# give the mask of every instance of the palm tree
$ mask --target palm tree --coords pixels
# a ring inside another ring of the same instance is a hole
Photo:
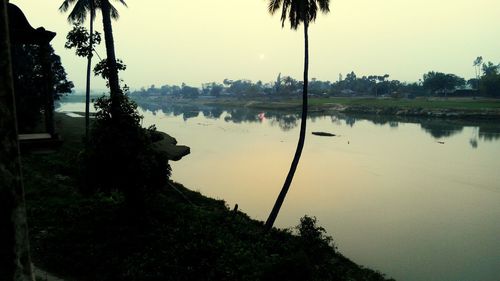
[[[110,87],[112,96],[119,92],[118,77],[116,63],[116,59],[114,53],[114,47],[111,23],[111,19],[117,20],[119,16],[118,10],[106,0],[64,0],[59,9],[62,12],[67,12],[74,3],[73,8],[67,18],[70,23],[81,23],[85,21],[88,13],[90,14],[90,29],[89,44],[90,48],[87,60],[86,100],[85,116],[86,122],[86,135],[88,138],[89,124],[90,85],[92,52],[93,48],[93,24],[95,17],[95,12],[96,8],[100,8],[103,13],[103,23],[105,35],[106,46],[108,57],[108,64],[114,64],[114,66],[108,66],[110,70],[116,70],[111,72],[116,74],[116,77],[113,77],[113,82],[116,80],[116,84],[111,82],[111,76],[110,79]],[[111,41],[112,51],[112,56],[109,55],[108,41]],[[116,0],[125,6],[127,4],[122,0]]]
[[[111,19],[113,18],[113,15],[117,15],[116,10],[109,2],[109,0],[100,0],[100,7],[102,12],[103,22],[103,26],[105,38],[106,51],[107,55],[107,65],[109,70],[108,83],[109,81],[111,104],[111,113],[114,119],[119,116],[120,99],[123,94],[121,90],[119,85],[118,68],[116,60],[112,27]],[[126,3],[122,0],[116,0],[122,3],[122,4],[126,6]]]
[[[305,141],[306,126],[308,103],[308,64],[309,60],[308,47],[308,31],[309,23],[314,22],[316,18],[318,9],[325,14],[329,12],[329,0],[269,0],[268,10],[272,15],[281,9],[281,19],[283,28],[288,17],[291,29],[296,30],[302,22],[304,26],[305,51],[304,62],[304,72],[302,112],[299,138],[295,154],[289,171],[281,191],[265,224],[266,229],[271,229],[274,223],[291,184],[293,177],[298,165]]]
[[[90,87],[91,69],[93,46],[93,27],[95,15],[94,1],[82,0],[77,2],[70,13],[67,18],[70,23],[81,23],[85,21],[87,13],[88,11],[90,14],[90,22],[89,51],[87,57],[86,89],[85,114],[85,137],[88,139],[90,118],[89,114],[90,96]],[[69,10],[70,4],[75,1],[65,0],[59,8],[60,12],[65,12]]]
[[[479,84],[481,73],[481,68],[483,61],[483,60],[482,56],[479,56],[474,60],[473,65],[475,67],[476,81],[476,90],[478,96],[479,94]]]

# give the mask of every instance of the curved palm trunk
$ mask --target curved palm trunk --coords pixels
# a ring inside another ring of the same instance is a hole
[[[90,37],[89,41],[90,51],[87,58],[87,66],[86,89],[85,112],[85,135],[86,139],[88,139],[90,122],[90,112],[89,114],[90,106],[90,87],[91,71],[91,67],[93,52],[93,32],[94,10],[94,0],[90,0]]]
[[[115,54],[113,34],[112,27],[110,9],[110,5],[109,0],[102,0],[101,5],[103,21],[103,28],[104,32],[106,49],[107,57],[107,64],[109,71],[109,76],[108,80],[110,89],[111,103],[111,108],[112,116],[115,117],[118,115],[119,101],[120,95],[122,94],[120,89],[118,73]]]
[[[298,165],[305,142],[306,126],[308,106],[308,59],[309,61],[308,52],[308,22],[304,20],[304,35],[305,45],[304,68],[303,95],[302,110],[300,131],[299,138],[295,154],[291,164],[291,166],[281,191],[266,222],[265,225],[266,230],[270,230],[273,226],[293,179],[296,170]]]
[[[0,149],[0,280],[34,281],[29,252],[28,227],[26,221],[26,215],[19,149],[17,138],[17,131],[10,50],[7,16],[7,8],[6,1],[0,0],[0,140],[1,144]]]

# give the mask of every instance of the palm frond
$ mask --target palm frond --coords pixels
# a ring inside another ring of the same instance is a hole
[[[282,4],[282,11],[281,15],[282,27],[284,27],[285,22],[287,18],[287,14],[291,8],[291,6],[293,3],[293,1],[291,0],[284,0]],[[291,14],[291,11],[290,12]]]
[[[72,10],[68,16],[68,21],[71,22],[76,23],[80,23],[84,22],[87,16],[87,12],[89,9],[89,1],[87,0],[79,0],[81,1],[76,1],[76,2]]]
[[[309,4],[306,10],[307,21],[310,22],[314,22],[317,16],[317,12],[318,8],[317,1],[311,1],[307,4]]]
[[[103,0],[64,0],[59,9],[60,12],[67,12],[73,4],[75,5],[68,16],[67,20],[72,23],[81,23],[85,21],[87,16],[87,13],[92,12],[93,14],[92,18],[95,19],[96,17],[96,10],[101,8],[102,2]],[[119,12],[114,6],[110,4],[110,8],[111,18],[115,20],[119,19]],[[122,0],[115,0],[122,4],[127,7],[126,1]],[[91,11],[91,1],[93,1],[94,7],[93,11]]]
[[[123,6],[128,7],[125,1],[123,0],[115,0],[119,2],[123,5]]]
[[[64,12],[66,12],[68,10],[69,6],[69,5],[68,1],[64,1],[59,8],[58,8],[61,13]]]
[[[301,1],[295,0],[289,0],[289,13],[288,17],[290,22],[290,28],[296,30],[301,23],[303,16],[302,14],[304,10],[305,12],[304,2],[303,0]]]
[[[318,0],[319,5],[321,12],[325,14],[329,12],[330,12],[329,6],[330,2],[330,0]]]
[[[280,7],[282,1],[280,0],[271,0],[269,1],[268,10],[270,14],[274,14]]]
[[[119,19],[119,13],[117,9],[112,5],[110,3],[110,14],[112,19],[117,20]]]
[[[280,19],[284,28],[285,21],[289,20],[291,29],[296,30],[301,23],[308,22],[306,23],[313,22],[317,19],[318,10],[325,14],[330,11],[329,6],[330,0],[269,0],[268,5],[268,11],[272,14],[276,13],[277,11],[281,9],[281,15]]]
[[[62,12],[66,12],[70,9],[69,8],[74,1],[77,1],[75,0],[64,0],[60,7],[59,6],[59,11]]]

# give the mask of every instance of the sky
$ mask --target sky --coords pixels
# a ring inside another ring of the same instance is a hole
[[[133,89],[152,85],[177,84],[185,83],[196,87],[206,82],[220,82],[224,79],[247,79],[266,82],[274,81],[279,73],[301,80],[303,69],[304,44],[302,27],[293,32],[287,24],[282,29],[279,14],[272,16],[267,11],[267,0],[146,0],[126,0],[128,8],[121,6],[117,1],[112,1],[120,12],[120,19],[113,23],[116,55],[126,63],[128,69],[119,75]],[[480,55],[485,60],[500,64],[500,0],[330,0],[330,14],[320,14],[309,30],[310,58],[310,77],[322,80],[336,81],[339,77],[353,71],[359,76],[389,74],[391,79],[409,82],[418,81],[427,71],[437,71],[456,74],[467,79],[474,76],[473,60]],[[58,34],[52,43],[76,89],[81,91],[85,86],[86,59],[75,56],[73,51],[64,49],[65,37],[71,26],[58,9],[63,0],[10,0],[23,10],[32,26],[36,28],[42,26]],[[93,89],[103,89],[106,83],[98,76],[92,79]],[[96,30],[102,32],[102,18],[99,13],[96,22]],[[101,57],[105,57],[104,41],[97,49]]]

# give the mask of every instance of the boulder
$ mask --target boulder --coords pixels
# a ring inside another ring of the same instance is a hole
[[[157,132],[161,135],[162,139],[158,140],[158,141],[153,143],[153,147],[157,150],[163,152],[167,155],[168,159],[173,161],[177,161],[181,159],[186,155],[190,154],[190,147],[182,145],[177,145],[177,142],[175,138],[163,132]]]

